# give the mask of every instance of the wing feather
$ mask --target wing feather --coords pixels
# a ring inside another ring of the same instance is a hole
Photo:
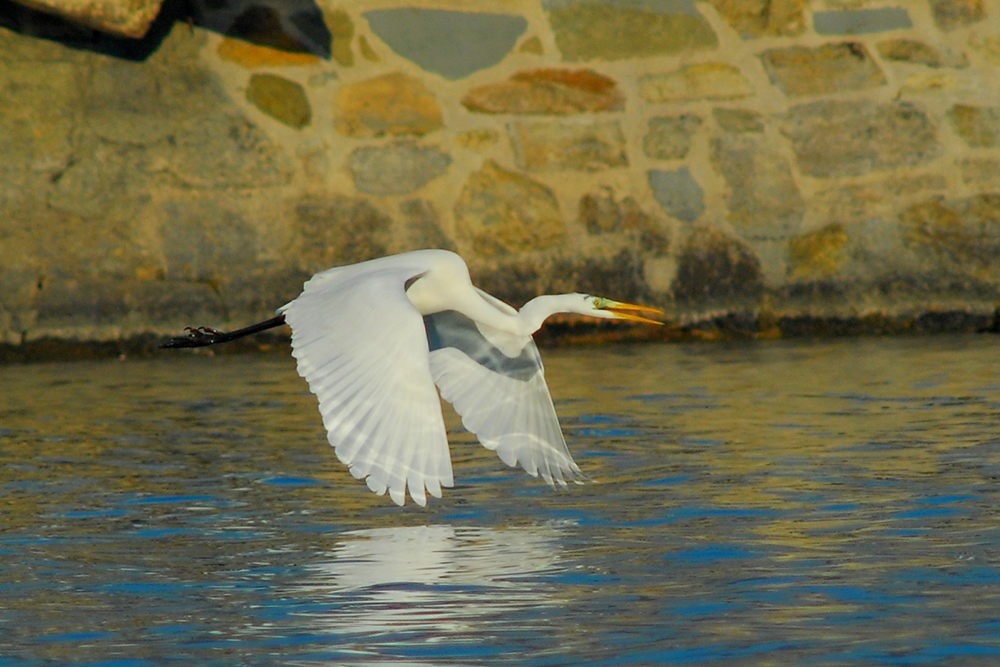
[[[426,504],[426,491],[439,498],[442,486],[453,486],[452,469],[440,404],[431,373],[426,334],[420,314],[405,295],[405,282],[425,272],[427,266],[390,264],[376,261],[321,273],[307,283],[301,296],[281,309],[292,329],[292,347],[298,370],[316,395],[330,444],[355,477],[364,478],[375,493],[388,493],[396,504],[404,504],[406,492],[420,505]]]
[[[430,352],[431,372],[443,398],[451,403],[462,417],[463,425],[477,436],[483,446],[496,452],[503,462],[511,466],[521,465],[532,476],[541,476],[547,483],[565,485],[565,479],[577,481],[584,476],[573,460],[565,443],[545,380],[540,357],[532,339],[527,336],[516,342],[513,335],[490,329],[454,314],[443,316],[436,314],[425,318],[433,318],[433,327],[438,339],[438,347]],[[524,369],[530,363],[535,371],[529,375]],[[509,355],[516,350],[521,352],[516,358]]]

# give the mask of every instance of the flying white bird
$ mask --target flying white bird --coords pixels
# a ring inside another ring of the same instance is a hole
[[[316,396],[331,446],[356,478],[365,478],[370,489],[380,495],[387,491],[395,504],[404,505],[406,492],[422,507],[429,494],[440,499],[442,487],[453,487],[453,473],[438,393],[455,407],[465,427],[509,466],[521,465],[531,476],[540,476],[552,486],[578,480],[583,476],[568,451],[544,377],[542,361],[531,335],[554,313],[576,313],[594,317],[661,324],[638,313],[663,313],[658,309],[582,294],[543,295],[529,301],[519,311],[472,285],[466,264],[457,254],[442,250],[420,250],[323,271],[306,282],[301,296],[278,309],[276,318],[228,333],[206,328],[188,329],[189,334],[171,340],[162,347],[195,347],[224,342],[287,323],[292,329],[291,343],[298,370]]]

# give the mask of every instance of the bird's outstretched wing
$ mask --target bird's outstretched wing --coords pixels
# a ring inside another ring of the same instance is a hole
[[[421,274],[422,267],[387,266],[373,263],[320,273],[307,283],[301,296],[281,309],[292,330],[292,348],[299,372],[319,399],[319,406],[331,445],[356,478],[367,478],[368,487],[380,495],[388,491],[394,503],[404,505],[406,489],[417,504],[426,505],[426,492],[440,499],[442,486],[453,487],[453,475],[440,403],[430,372],[427,340],[422,318],[405,294],[405,282]]]
[[[509,466],[521,465],[531,476],[540,476],[550,484],[566,485],[567,480],[576,481],[583,476],[567,449],[544,377],[541,358],[531,337],[514,336],[476,323],[455,311],[447,311],[423,317],[429,340],[431,372],[443,398],[453,404],[467,429],[477,435],[483,446],[495,452]]]

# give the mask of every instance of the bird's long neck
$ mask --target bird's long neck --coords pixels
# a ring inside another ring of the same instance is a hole
[[[529,336],[538,330],[548,317],[557,312],[580,312],[580,294],[543,295],[530,300],[517,313],[507,312],[487,300],[481,293],[477,293],[467,277],[463,281],[461,276],[447,276],[443,278],[435,275],[428,275],[413,281],[407,289],[406,294],[418,311],[425,315],[448,310],[454,310],[483,325],[515,335]]]
[[[474,321],[500,331],[519,336],[530,336],[537,331],[548,317],[557,312],[564,312],[559,295],[543,295],[528,301],[518,312],[509,314],[480,298],[463,304],[457,310]],[[438,308],[427,312],[434,312],[451,308]]]
[[[515,319],[522,335],[531,335],[539,329],[547,318],[554,314],[564,312],[574,312],[576,309],[570,307],[570,300],[576,295],[542,295],[527,302],[520,310]]]

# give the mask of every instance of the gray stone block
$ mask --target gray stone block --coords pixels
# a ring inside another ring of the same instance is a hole
[[[912,28],[913,24],[906,9],[901,7],[882,7],[870,9],[822,11],[813,13],[814,28],[819,35],[851,35],[873,33],[902,29]]]
[[[649,170],[648,175],[648,181],[654,197],[666,213],[679,220],[686,222],[693,222],[701,216],[705,209],[703,189],[692,176],[686,166],[674,171],[660,170]]]
[[[413,193],[431,181],[445,174],[451,162],[451,157],[436,147],[430,146],[419,146],[412,142],[403,141],[381,146],[368,146],[356,148],[351,152],[348,163],[356,188],[361,193],[377,195],[401,195]]]
[[[805,210],[805,204],[786,159],[768,141],[762,134],[724,134],[711,142],[711,157],[713,165],[724,177],[729,187],[727,199],[730,222],[744,238],[760,240],[785,238],[798,232]]]
[[[590,0],[543,0],[542,5],[547,13],[559,50],[566,61],[613,60],[646,56],[673,55],[687,51],[715,48],[719,39],[691,0],[620,0],[616,2],[594,2]]]
[[[367,11],[363,14],[375,35],[384,41],[395,52],[426,70],[452,80],[462,79],[480,70],[488,68],[500,62],[513,48],[527,28],[527,22],[522,16],[481,12],[469,12],[408,7]]]
[[[915,104],[907,102],[878,103],[865,99],[822,101],[791,107],[781,125],[781,131],[792,143],[801,170],[808,175],[820,177],[855,176],[877,171],[915,165],[934,158],[939,152],[936,124],[926,112]]]
[[[865,46],[859,42],[846,42],[838,44],[827,44],[816,47],[796,46],[767,50],[761,56],[764,66],[772,82],[786,94],[793,97],[799,96],[839,93],[845,90],[861,90],[879,87],[886,83],[885,77],[877,65],[871,58]]]
[[[668,160],[685,158],[691,145],[692,135],[702,126],[702,118],[691,114],[684,114],[679,116],[657,117],[650,118],[648,122],[648,131],[643,140],[643,150],[648,157]]]

